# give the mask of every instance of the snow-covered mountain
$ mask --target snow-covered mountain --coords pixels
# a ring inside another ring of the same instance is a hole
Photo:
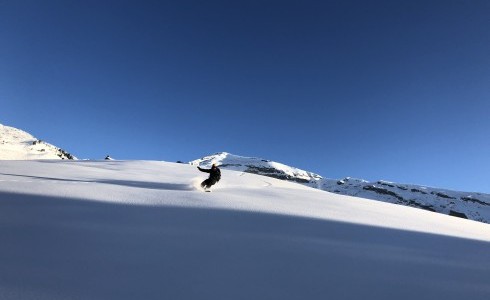
[[[288,181],[241,172],[223,170],[221,180],[210,193],[204,193],[198,185],[207,175],[199,172],[195,167],[183,164],[146,161],[73,161],[61,160],[7,161],[0,161],[0,299],[12,300],[105,299],[205,299],[283,299],[370,299],[385,300],[434,299],[457,300],[463,299],[490,300],[490,225],[399,205],[330,193]]]
[[[189,164],[206,168],[210,168],[213,163],[217,163],[222,168],[238,171],[262,175],[285,180],[308,184],[322,179],[323,178],[319,175],[279,163],[264,159],[251,157],[244,157],[235,155],[225,152],[222,152],[209,156],[189,162]]]
[[[38,139],[26,132],[16,128],[7,126],[0,124],[0,160],[23,160],[46,159],[75,159],[77,158],[64,150],[46,142]]]
[[[401,184],[381,180],[373,182],[348,177],[340,180],[324,178],[319,175],[265,159],[244,157],[222,152],[192,161],[188,164],[209,167],[216,162],[221,168],[258,174],[301,183],[305,185],[338,194],[366,198],[391,203],[404,205],[482,222],[490,223],[490,194],[462,192],[410,184]]]
[[[414,207],[458,217],[465,218],[486,223],[490,223],[490,195],[488,194],[473,192],[463,192],[431,187],[409,184],[403,184],[380,180],[373,182],[360,179],[356,179],[348,177],[340,180],[324,179],[320,180],[316,183],[318,188],[327,191],[339,194],[359,197],[371,199]]]

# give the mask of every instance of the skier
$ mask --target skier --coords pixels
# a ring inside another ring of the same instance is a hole
[[[201,183],[201,187],[206,191],[209,191],[210,187],[215,184],[219,181],[221,177],[221,173],[219,168],[214,164],[213,164],[211,169],[203,169],[198,166],[197,168],[202,172],[210,173],[209,178],[205,180]]]

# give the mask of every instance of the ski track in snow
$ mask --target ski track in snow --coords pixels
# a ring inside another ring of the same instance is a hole
[[[69,184],[97,184],[100,182],[81,181],[71,182],[67,182],[63,180],[49,179],[51,180],[13,180],[15,179],[8,180],[0,179],[0,182],[12,182],[31,183],[46,183],[61,182]]]
[[[272,186],[272,183],[265,181],[264,180],[265,185],[263,186],[268,187]]]

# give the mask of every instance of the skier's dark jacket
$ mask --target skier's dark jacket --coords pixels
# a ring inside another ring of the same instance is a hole
[[[210,173],[209,177],[208,179],[213,182],[213,184],[219,181],[221,177],[221,173],[219,168],[217,167],[209,169],[203,169],[199,167],[198,168],[199,170],[203,172]]]

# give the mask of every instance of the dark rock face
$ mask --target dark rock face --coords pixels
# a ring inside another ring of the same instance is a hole
[[[376,182],[381,185],[388,186],[394,188],[395,186],[391,184],[381,181]]]
[[[458,212],[456,211],[450,210],[450,211],[449,215],[452,216],[458,217],[461,218],[468,219],[468,217],[463,213]]]
[[[436,211],[432,206],[419,203],[414,200],[407,200],[402,197],[394,192],[383,188],[377,187],[373,185],[367,185],[362,188],[365,190],[372,191],[378,194],[391,196],[397,199],[399,204],[405,205],[422,209],[427,210],[432,212],[436,212]],[[391,188],[391,185],[387,185],[390,186]]]
[[[61,159],[65,159],[72,160],[74,159],[73,155],[71,155],[71,154],[67,152],[62,149],[58,149],[59,153],[57,154]]]
[[[424,191],[413,188],[410,190],[413,192],[420,193],[426,195],[427,193],[428,192],[424,192]]]
[[[468,202],[472,202],[487,206],[490,206],[490,203],[487,203],[478,199],[471,197],[461,197],[461,200]]]
[[[431,192],[431,194],[435,195],[442,198],[451,199],[455,199],[457,198],[451,197],[443,193],[439,192]]]
[[[420,204],[413,200],[409,200],[407,203],[408,206],[410,206],[414,207],[419,208],[433,212],[437,212],[436,211],[432,206]]]
[[[373,185],[368,185],[363,187],[364,190],[372,191],[379,194],[392,196],[402,201],[404,200],[402,197],[395,193],[386,189],[377,187]]]

